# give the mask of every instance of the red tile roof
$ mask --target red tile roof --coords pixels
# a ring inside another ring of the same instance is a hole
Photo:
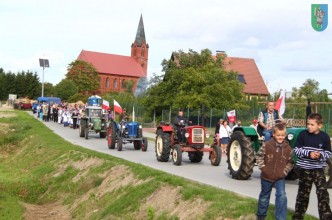
[[[226,65],[226,70],[230,71],[232,70],[238,73],[243,75],[246,82],[244,86],[243,92],[247,94],[258,95],[269,95],[269,92],[266,86],[259,70],[256,64],[254,59],[244,58],[230,57],[226,57],[225,62],[230,64]]]
[[[129,76],[140,77],[147,77],[142,67],[136,62],[134,58],[127,56],[117,55],[90,51],[82,50],[80,54],[77,59],[85,61],[91,63],[97,70],[100,73],[115,75]]]

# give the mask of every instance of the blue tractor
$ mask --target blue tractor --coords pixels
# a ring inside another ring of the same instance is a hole
[[[119,123],[116,122],[111,120],[107,129],[107,136],[108,148],[111,149],[115,149],[115,145],[117,144],[117,149],[118,151],[122,151],[122,146],[125,144],[129,143],[133,143],[135,151],[136,150],[148,151],[147,150],[148,146],[148,142],[146,137],[143,137],[142,125],[140,123],[133,121],[129,122],[125,120],[124,120]]]

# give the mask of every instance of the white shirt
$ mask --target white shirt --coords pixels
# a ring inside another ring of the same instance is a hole
[[[219,131],[219,137],[221,138],[225,137],[229,137],[231,133],[231,129],[227,124],[226,128],[224,125],[221,125]]]

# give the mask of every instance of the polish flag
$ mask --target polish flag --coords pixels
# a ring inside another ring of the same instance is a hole
[[[115,114],[116,112],[120,114],[122,113],[122,108],[119,103],[115,100],[114,101],[114,110]]]
[[[235,122],[236,120],[236,111],[234,110],[230,110],[232,111],[227,112],[228,121],[231,122]]]
[[[102,109],[109,110],[110,109],[109,104],[109,102],[108,101],[103,99],[102,108]]]
[[[278,110],[279,111],[279,115],[281,118],[285,111],[285,92],[286,94],[285,90],[281,90],[280,92],[280,96],[278,100],[276,102],[275,106],[275,110]]]

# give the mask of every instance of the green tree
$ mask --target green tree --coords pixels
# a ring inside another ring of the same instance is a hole
[[[68,71],[66,75],[66,78],[72,80],[75,84],[78,90],[78,92],[82,93],[86,93],[86,92],[90,93],[94,92],[99,89],[100,83],[100,78],[96,69],[93,65],[85,61],[77,60],[71,63],[70,63],[67,69]]]
[[[173,53],[171,60],[164,60],[162,63],[165,74],[162,82],[152,85],[148,90],[143,102],[151,113],[154,109],[159,110],[170,107],[177,108],[181,107],[186,108],[198,108],[203,109],[203,114],[205,108],[232,109],[240,109],[245,107],[242,90],[243,86],[238,80],[236,72],[227,72],[219,59],[215,60],[210,50],[206,49],[199,53],[191,50],[187,53],[181,51]]]
[[[45,82],[44,85],[44,96],[46,97],[50,97],[55,96],[54,94],[55,92],[53,84],[48,82]]]
[[[78,91],[78,90],[75,83],[71,80],[66,78],[67,79],[64,79],[55,86],[54,91],[55,96],[59,97],[63,100],[68,100],[69,98],[79,92]]]

